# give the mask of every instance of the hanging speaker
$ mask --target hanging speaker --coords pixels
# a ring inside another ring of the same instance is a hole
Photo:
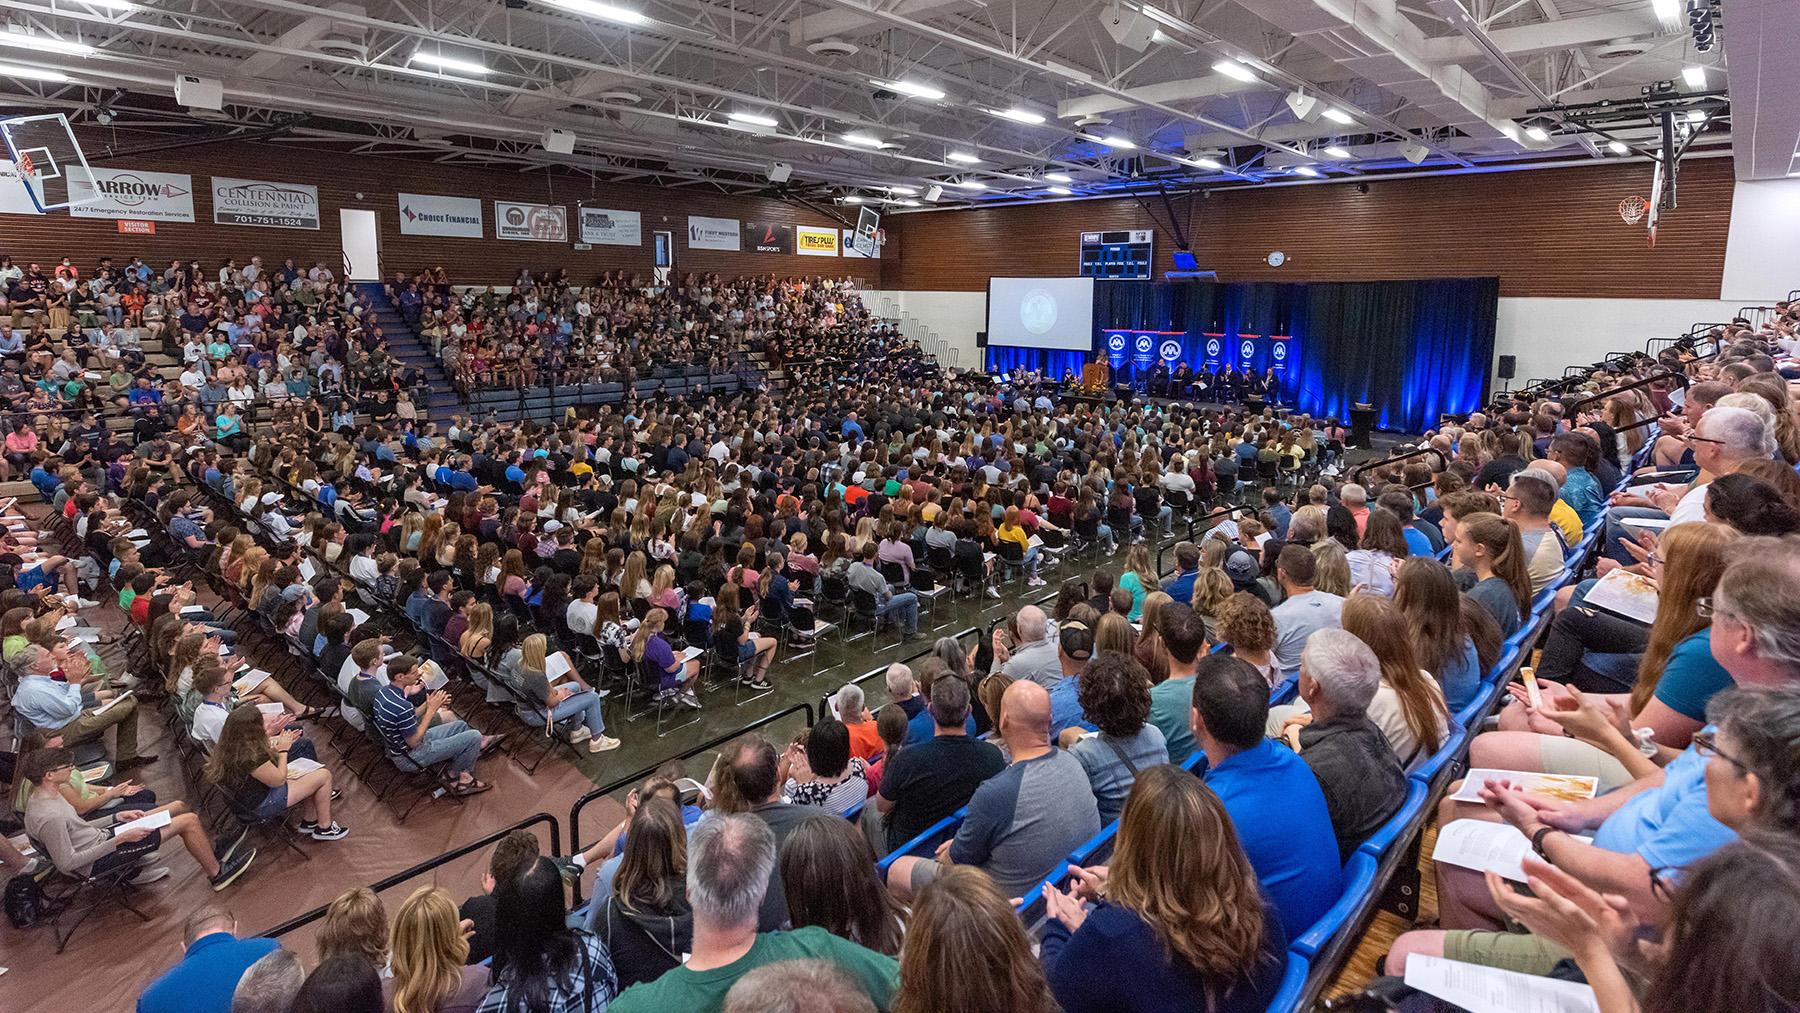
[[[1115,7],[1102,13],[1100,18],[1104,27],[1118,45],[1140,52],[1145,51],[1151,43],[1157,29],[1155,23],[1147,16],[1137,11]]]
[[[1501,379],[1510,380],[1515,377],[1516,369],[1516,355],[1504,354],[1498,357],[1498,375]]]
[[[984,348],[988,346],[988,332],[985,330],[979,330],[975,332],[976,346],[979,348]]]
[[[1297,118],[1306,121],[1315,121],[1323,111],[1317,98],[1303,94],[1297,91],[1290,91],[1285,97],[1286,103]]]

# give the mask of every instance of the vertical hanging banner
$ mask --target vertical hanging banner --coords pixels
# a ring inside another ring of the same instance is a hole
[[[1127,356],[1127,352],[1130,342],[1129,331],[1116,330],[1104,332],[1104,341],[1110,367],[1116,373],[1122,372]]]

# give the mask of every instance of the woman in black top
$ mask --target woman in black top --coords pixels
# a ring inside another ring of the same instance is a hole
[[[686,855],[686,828],[678,805],[656,794],[637,804],[635,792],[628,802],[628,827],[621,863],[613,879],[611,892],[590,906],[588,930],[599,937],[610,951],[620,988],[652,980],[680,964],[682,955],[692,950],[692,912],[685,895]]]

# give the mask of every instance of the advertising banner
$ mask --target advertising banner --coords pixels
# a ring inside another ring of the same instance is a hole
[[[91,166],[92,179],[79,165],[68,165],[71,199],[76,202],[69,209],[72,217],[99,219],[130,219],[152,221],[194,222],[193,181],[190,175]]]
[[[740,224],[738,219],[697,216],[689,215],[688,220],[688,245],[690,249],[729,251],[740,251]]]
[[[841,236],[840,247],[842,255],[847,258],[866,259],[879,259],[882,255],[882,243],[877,242],[872,253],[865,252],[857,247],[855,240],[857,234],[854,228],[841,229]]]
[[[472,238],[483,238],[484,230],[482,201],[478,198],[406,193],[397,194],[400,230],[403,235],[415,235]]]
[[[565,206],[495,201],[495,238],[505,240],[556,242],[569,242]]]
[[[214,224],[319,230],[321,213],[317,189],[309,185],[218,177],[212,177]]]
[[[763,253],[793,253],[793,232],[790,226],[781,224],[746,222],[743,226],[743,244],[750,252]]]
[[[580,240],[585,243],[618,246],[638,246],[642,244],[641,225],[641,216],[639,212],[631,211],[584,207],[579,209]]]
[[[796,252],[802,255],[835,257],[839,255],[839,231],[833,228],[816,228],[796,226],[794,230]]]

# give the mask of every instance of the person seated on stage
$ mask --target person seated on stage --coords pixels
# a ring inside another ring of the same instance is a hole
[[[1153,365],[1149,373],[1147,384],[1147,392],[1154,397],[1166,397],[1169,393],[1169,387],[1170,375],[1167,363],[1159,358]]]
[[[1190,388],[1194,379],[1194,374],[1184,359],[1178,362],[1170,378],[1171,387],[1170,396],[1177,398],[1185,398],[1191,394]]]

